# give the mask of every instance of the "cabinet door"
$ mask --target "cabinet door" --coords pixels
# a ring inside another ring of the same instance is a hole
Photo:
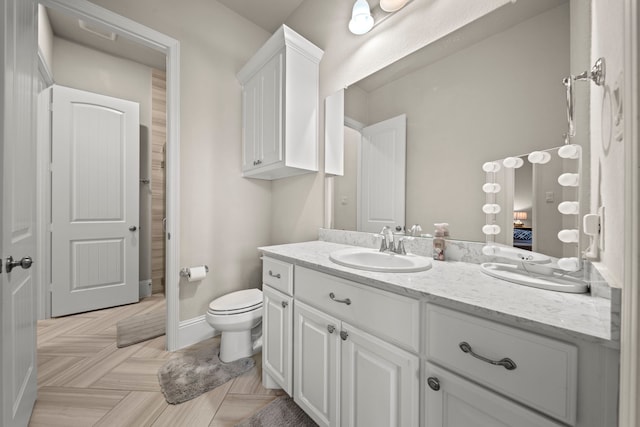
[[[243,126],[242,165],[242,170],[246,171],[256,167],[256,161],[259,155],[260,134],[261,130],[260,115],[259,110],[261,106],[260,96],[262,81],[261,75],[256,75],[243,86],[242,96],[243,120]]]
[[[419,418],[419,362],[418,357],[343,322],[341,333],[342,346],[341,413],[342,426],[366,427],[417,426]]]
[[[425,390],[424,395],[426,400],[425,413],[425,427],[561,427],[561,425],[475,384],[445,370],[427,363],[425,371]]]
[[[283,159],[283,72],[284,50],[272,58],[259,72],[261,80],[260,106],[261,122],[261,134],[258,158],[260,167],[275,163]]]
[[[294,397],[297,404],[321,426],[338,426],[339,396],[338,387],[339,383],[340,341],[339,335],[340,329],[340,321],[296,300],[294,310],[294,328],[295,332],[294,345],[294,362],[295,372]]]
[[[263,370],[286,392],[291,396],[292,388],[292,370],[291,359],[292,337],[292,298],[264,284],[263,289],[264,306],[263,321]]]

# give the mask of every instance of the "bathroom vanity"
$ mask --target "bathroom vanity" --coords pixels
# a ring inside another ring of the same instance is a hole
[[[263,273],[264,310],[263,383],[267,388],[283,388],[320,426],[518,426],[616,426],[618,362],[617,343],[612,338],[610,300],[589,295],[563,294],[508,283],[482,274],[478,264],[459,262],[435,262],[430,270],[410,273],[385,273],[357,270],[331,262],[328,255],[349,246],[321,241],[260,248],[264,256]]]

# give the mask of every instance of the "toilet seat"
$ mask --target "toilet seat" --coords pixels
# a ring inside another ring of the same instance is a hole
[[[261,308],[263,304],[262,293],[259,289],[250,289],[233,292],[225,295],[214,300],[209,304],[208,313],[214,315],[231,315],[244,313],[256,310]]]

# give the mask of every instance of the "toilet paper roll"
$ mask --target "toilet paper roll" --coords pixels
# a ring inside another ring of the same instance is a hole
[[[193,267],[189,268],[189,270],[188,281],[191,282],[203,280],[206,276],[207,272],[205,266],[196,266],[198,267]]]

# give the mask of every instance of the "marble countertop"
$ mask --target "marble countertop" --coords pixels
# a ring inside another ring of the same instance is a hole
[[[575,294],[555,292],[528,287],[493,278],[481,272],[479,265],[465,262],[434,261],[430,270],[413,273],[384,273],[364,271],[342,266],[331,262],[328,255],[333,251],[350,247],[346,245],[321,241],[306,242],[272,246],[258,248],[263,254],[350,280],[396,293],[440,303],[469,312],[491,317],[504,322],[547,332],[565,334],[581,339],[597,342],[611,342],[611,301],[605,298],[594,297],[589,294]]]

